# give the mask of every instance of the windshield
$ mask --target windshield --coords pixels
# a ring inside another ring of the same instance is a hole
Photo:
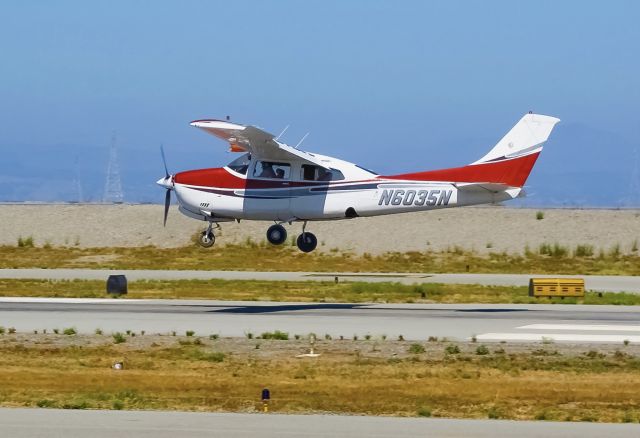
[[[236,172],[241,174],[246,175],[251,159],[251,153],[246,153],[231,162],[226,166]]]

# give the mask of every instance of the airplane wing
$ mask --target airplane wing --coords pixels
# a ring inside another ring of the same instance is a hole
[[[208,133],[228,142],[230,146],[230,151],[235,152],[248,152],[260,159],[279,160],[301,159],[315,165],[328,169],[328,167],[312,154],[292,147],[277,141],[274,135],[254,126],[237,124],[227,121],[208,119],[210,120],[197,120],[190,123],[190,125],[201,129]]]

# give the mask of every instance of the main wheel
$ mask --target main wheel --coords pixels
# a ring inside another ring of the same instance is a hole
[[[309,232],[304,232],[298,236],[297,241],[297,245],[300,250],[306,253],[313,251],[317,246],[317,239],[315,235]]]
[[[207,248],[208,248],[214,245],[215,241],[215,235],[210,230],[209,232],[205,230],[201,234],[198,240],[198,242],[202,247]]]
[[[278,245],[282,244],[286,241],[287,237],[287,233],[285,228],[282,225],[276,224],[269,227],[267,231],[267,239],[271,244]]]

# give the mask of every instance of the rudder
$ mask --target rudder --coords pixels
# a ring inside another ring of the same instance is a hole
[[[474,165],[516,158],[535,153],[540,152],[544,144],[548,139],[554,127],[560,120],[554,117],[530,113],[523,116],[517,124],[484,156],[471,164]]]

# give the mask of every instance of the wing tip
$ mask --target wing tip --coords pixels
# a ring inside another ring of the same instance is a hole
[[[216,119],[200,119],[189,122],[189,125],[200,128],[209,128],[226,129],[243,130],[246,126],[235,123],[229,121]]]

